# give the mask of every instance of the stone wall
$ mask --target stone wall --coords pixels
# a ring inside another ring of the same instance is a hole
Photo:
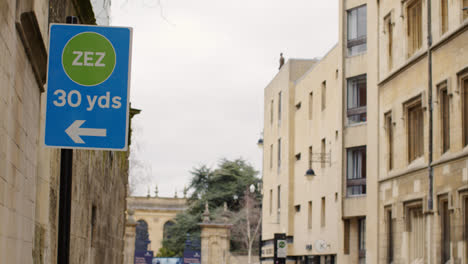
[[[5,0],[0,0],[0,263],[33,263],[33,243],[35,243],[36,195],[37,172],[39,160],[38,152],[40,148],[39,126],[40,122],[40,101],[42,86],[40,78],[36,78],[38,71],[34,67],[38,62],[44,64],[44,59],[31,56],[28,44],[36,44],[36,47],[44,47],[44,43],[41,37],[47,34],[47,8],[48,2],[44,0],[30,1],[22,1],[20,6],[16,6],[17,1]],[[19,32],[23,27],[27,27],[31,30],[21,38]],[[39,230],[38,238],[44,237]],[[25,20],[21,20],[22,13]]]
[[[74,151],[73,168],[72,217],[71,226],[70,263],[121,263],[123,259],[123,241],[125,228],[126,188],[128,176],[128,157],[127,152],[93,151]]]

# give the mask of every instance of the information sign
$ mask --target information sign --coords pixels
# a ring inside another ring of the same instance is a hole
[[[126,150],[128,142],[129,94],[132,28],[60,24],[51,24],[50,31],[47,84],[47,94],[44,142],[47,147],[118,150]]]

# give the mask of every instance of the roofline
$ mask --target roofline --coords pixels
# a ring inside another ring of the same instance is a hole
[[[332,48],[328,50],[324,56],[308,70],[300,77],[295,81],[294,82],[295,85],[299,82],[303,80],[306,76],[307,75],[312,71],[313,71],[316,66],[320,65],[321,62],[326,59],[329,54],[338,46],[338,41]]]
[[[285,66],[290,64],[291,61],[306,61],[317,62],[320,60],[316,58],[311,59],[301,58],[291,58],[286,61],[286,62],[279,70],[275,75],[268,83],[265,87],[264,90],[272,84],[272,83],[278,75],[285,67]],[[315,65],[314,63],[313,65]]]

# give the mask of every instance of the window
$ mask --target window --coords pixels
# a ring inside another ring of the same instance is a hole
[[[359,219],[358,222],[358,232],[359,256],[359,264],[366,264],[366,220],[364,219]]]
[[[351,125],[353,123],[366,122],[366,107],[367,103],[366,96],[367,91],[366,86],[366,75],[365,75],[349,79],[348,78],[347,84],[348,88],[347,89],[348,93],[347,94],[347,111],[348,121]]]
[[[391,15],[391,13],[384,18],[385,33],[386,31],[387,37],[387,59],[388,69],[391,70],[393,65],[393,23]]]
[[[309,111],[308,116],[309,114],[309,120],[312,120],[313,116],[313,94],[312,91],[309,95]]]
[[[277,223],[280,223],[280,219],[281,203],[281,186],[278,186],[277,189]]]
[[[166,239],[170,239],[171,237],[170,229],[175,223],[172,221],[168,221],[164,224],[163,229],[163,238]]]
[[[409,162],[411,162],[419,157],[423,156],[423,137],[424,139],[423,132],[423,112],[420,101],[416,102],[418,103],[408,106],[407,112],[408,120],[408,152]]]
[[[392,218],[392,213],[391,208],[390,208],[386,210],[387,238],[387,262],[388,264],[392,264],[394,261],[394,230],[395,222]]]
[[[326,107],[326,81],[324,81],[323,80],[321,89],[322,95],[322,101],[321,110],[324,110]]]
[[[441,200],[440,203],[440,213],[439,211],[441,227],[440,229],[441,231],[441,263],[445,263],[450,260],[450,214],[448,206],[448,200]]]
[[[387,135],[388,156],[388,170],[392,170],[394,167],[394,139],[393,132],[394,134],[393,127],[392,114],[391,112],[387,114],[386,114],[385,118]]]
[[[321,144],[321,155],[320,153],[321,157],[320,160],[321,164],[321,168],[325,168],[325,164],[326,164],[325,160],[326,154],[326,139],[324,139],[326,138],[322,139]]]
[[[277,153],[278,163],[277,165],[279,171],[281,167],[281,139],[278,139],[278,151]]]
[[[421,0],[416,0],[407,6],[407,23],[408,43],[408,56],[413,55],[416,51],[420,49],[422,45],[422,5]]]
[[[349,196],[366,194],[366,146],[363,147],[351,148],[347,150],[347,195]]]
[[[367,17],[367,12],[366,5],[364,5],[347,11],[347,24],[348,28],[347,37],[347,41],[348,55],[350,56],[358,54],[366,51],[367,47],[367,21],[366,23]]]
[[[464,146],[468,145],[468,75],[466,75],[461,78],[460,82],[462,86],[463,100],[463,132],[464,142]]]
[[[282,92],[279,92],[278,97],[278,125],[280,125],[281,121],[281,117],[282,107],[281,109],[282,103]]]
[[[446,82],[440,86],[439,94],[440,117],[441,131],[442,149],[442,153],[444,153],[448,151],[450,147],[450,118],[449,99]]]
[[[274,116],[274,109],[273,111],[274,107],[274,102],[275,101],[271,100],[270,109],[270,124],[273,124],[273,118],[274,120],[273,114]]]
[[[468,18],[468,0],[463,0],[463,18],[464,20]]]
[[[345,219],[344,222],[344,254],[350,254],[350,221],[349,219]]]
[[[143,220],[138,220],[137,223],[136,230],[135,249],[135,250],[142,251],[147,251],[148,247],[148,246],[151,242],[149,239],[148,226],[147,222]]]
[[[408,220],[407,225],[407,229],[409,237],[409,257],[410,263],[423,263],[425,238],[424,233],[424,221],[423,214],[421,206],[407,208],[407,218]]]
[[[309,146],[308,153],[308,163],[309,169],[312,169],[313,153],[312,150],[312,146]]]
[[[270,166],[270,170],[273,166],[273,144],[271,144],[270,147],[270,160],[269,162]]]
[[[269,212],[271,216],[273,209],[272,199],[273,201],[273,191],[274,190],[270,189],[269,206]]]
[[[307,224],[308,222],[308,228],[311,229],[312,229],[312,214],[313,216],[312,211],[312,201],[309,201],[308,204],[308,219]]]
[[[448,0],[440,0],[441,5],[440,10],[441,8],[441,34],[443,34],[448,31]]]
[[[326,202],[325,197],[322,197],[321,200],[321,227],[325,227],[326,221]]]

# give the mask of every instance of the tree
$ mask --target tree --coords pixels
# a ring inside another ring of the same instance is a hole
[[[233,222],[233,227],[231,231],[232,235],[232,240],[243,244],[244,248],[248,249],[247,250],[248,256],[248,264],[251,264],[251,260],[252,252],[253,247],[258,244],[259,235],[261,223],[261,206],[260,208],[261,201],[257,193],[252,193],[246,190],[243,198],[242,204],[242,208],[238,212],[234,212],[231,218]]]
[[[186,235],[189,234],[193,238],[200,238],[200,228],[197,224],[201,222],[201,216],[204,210],[205,203],[208,203],[212,213],[212,219],[217,219],[219,215],[217,208],[222,208],[224,203],[226,202],[230,211],[237,212],[243,208],[245,190],[252,184],[256,185],[260,180],[255,176],[259,173],[243,159],[230,160],[222,159],[215,170],[211,169],[204,165],[193,169],[191,172],[192,176],[189,186],[189,190],[191,194],[188,200],[188,209],[184,212],[178,214],[175,219],[175,224],[169,228],[170,237],[163,240],[163,244],[164,250],[175,252],[177,256],[182,256],[183,252]],[[232,241],[233,248],[244,247],[244,244]]]

